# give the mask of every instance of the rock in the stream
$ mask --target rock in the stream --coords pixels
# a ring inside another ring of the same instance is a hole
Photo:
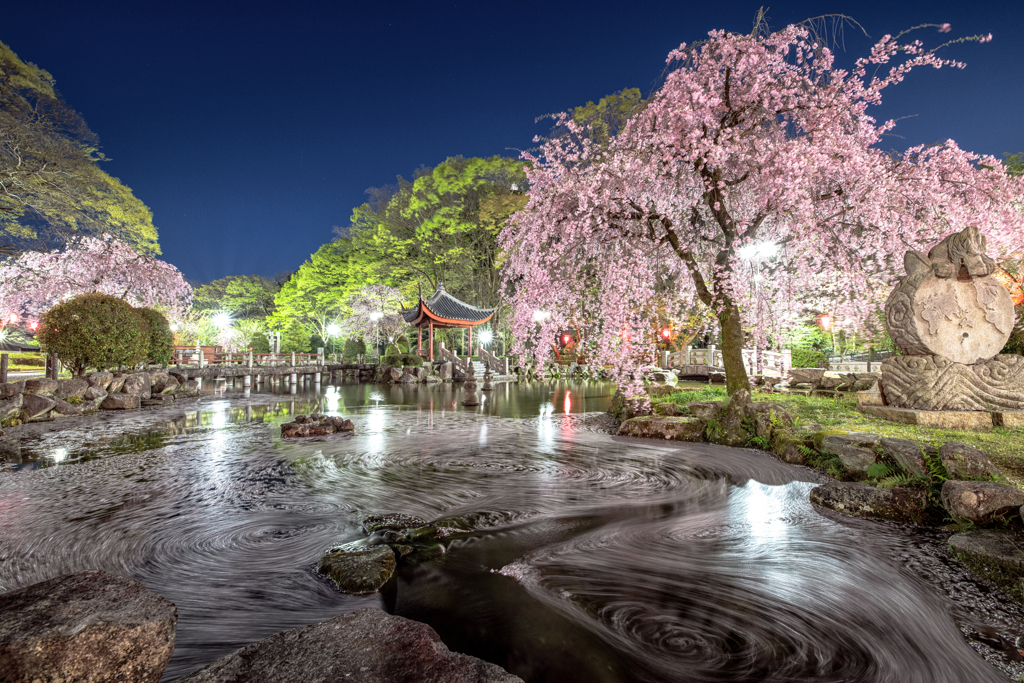
[[[313,415],[308,416],[300,414],[296,415],[293,422],[281,424],[282,437],[298,437],[321,436],[338,432],[347,432],[354,431],[354,425],[352,421],[339,416]]]
[[[697,418],[685,417],[640,416],[631,418],[621,424],[617,433],[620,436],[625,436],[691,442],[700,442],[705,425]]]
[[[385,514],[370,516],[363,520],[362,525],[363,530],[368,534],[384,529],[399,530],[414,528],[423,527],[428,525],[428,521],[417,516],[400,514]]]
[[[1021,587],[1021,579],[1024,575],[1024,539],[1011,531],[990,529],[978,529],[956,534],[948,539],[949,547],[978,574],[1005,589],[1016,591]]]
[[[283,632],[241,649],[178,681],[178,683],[248,683],[297,682],[324,683],[338,681],[357,683],[523,683],[521,679],[488,662],[448,650],[434,630],[425,624],[389,614],[376,608],[364,608],[318,623]]]
[[[64,682],[158,682],[173,652],[177,613],[174,604],[131,579],[98,571],[87,571],[53,579],[0,595],[0,680],[5,683]]]
[[[902,522],[921,523],[928,493],[922,489],[910,488],[878,488],[862,483],[849,483],[835,482],[816,487],[810,491],[809,498],[812,503],[846,514],[854,516],[878,518]]]
[[[106,410],[121,410],[136,409],[141,406],[140,396],[131,394],[112,393],[105,397],[100,404],[101,409]]]
[[[394,572],[396,565],[395,554],[388,545],[368,545],[363,541],[357,541],[333,549],[322,557],[318,564],[318,571],[333,580],[339,590],[346,593],[357,595],[369,594],[377,591],[385,584]]]
[[[1016,515],[1019,509],[1024,503],[1024,492],[1013,486],[993,482],[975,481],[960,481],[950,480],[943,483],[941,494],[942,504],[952,515],[969,520],[977,524],[986,524],[1011,514]]]

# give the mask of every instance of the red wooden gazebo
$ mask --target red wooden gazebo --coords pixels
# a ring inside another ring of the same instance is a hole
[[[424,299],[421,291],[417,307],[401,312],[406,322],[418,328],[418,351],[422,353],[422,328],[428,328],[428,337],[429,359],[433,361],[433,329],[438,328],[468,328],[468,350],[472,356],[472,328],[491,319],[494,313],[494,308],[485,309],[466,304],[447,293],[442,283],[438,283],[437,289],[431,297]]]

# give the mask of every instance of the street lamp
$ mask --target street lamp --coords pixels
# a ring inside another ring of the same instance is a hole
[[[377,354],[378,362],[380,358],[379,345],[379,321],[383,315],[381,311],[375,311],[370,314],[370,319],[375,322],[375,349]]]
[[[231,326],[231,318],[229,314],[224,312],[214,315],[211,319],[212,323],[223,331],[227,329]]]
[[[340,334],[341,330],[340,326],[334,323],[327,325],[326,331],[332,342],[331,350],[332,356],[335,352],[335,338]]]

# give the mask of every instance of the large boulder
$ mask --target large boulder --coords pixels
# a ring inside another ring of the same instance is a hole
[[[179,381],[165,372],[164,374],[153,382],[151,390],[151,394],[154,396],[162,394],[168,394],[175,391],[179,388]]]
[[[763,403],[752,403],[748,410],[748,417],[752,419],[754,424],[755,435],[766,439],[770,439],[774,431],[787,429],[794,424],[794,419],[785,409],[775,404],[762,402]]]
[[[746,421],[752,409],[750,393],[747,389],[739,389],[732,394],[722,410],[719,429],[708,428],[709,439],[718,444],[736,447],[745,445],[754,434],[748,429]]]
[[[965,560],[974,571],[1005,589],[1016,592],[1021,588],[1021,577],[1024,577],[1024,543],[1018,534],[1005,530],[983,529],[975,529],[953,535],[948,540],[949,546],[961,560]]]
[[[138,372],[127,376],[121,391],[126,394],[137,396],[141,398],[150,398],[152,385],[149,374],[144,372]]]
[[[104,410],[124,410],[141,408],[141,400],[139,396],[131,394],[118,393],[116,394],[110,394],[100,402],[100,408]]]
[[[52,416],[74,416],[81,415],[83,412],[81,408],[62,399],[57,399],[51,413]]]
[[[332,579],[339,590],[346,593],[358,595],[370,594],[380,589],[390,578],[396,567],[395,554],[388,545],[368,545],[363,541],[357,541],[332,549],[320,559],[317,569],[322,574]]]
[[[835,482],[816,487],[811,490],[809,496],[811,503],[852,516],[878,518],[901,522],[920,523],[923,518],[928,494],[924,489],[908,488],[877,488],[867,484],[855,483]]]
[[[45,419],[50,411],[56,404],[56,400],[47,396],[27,393],[22,395],[22,411],[26,421],[38,419]]]
[[[108,393],[113,394],[120,393],[128,376],[121,374],[114,374],[112,377],[106,389]]]
[[[283,632],[241,649],[178,681],[182,683],[249,683],[277,681],[343,681],[355,683],[523,683],[521,679],[488,662],[448,650],[434,630],[425,624],[389,614],[377,608],[363,608],[326,621]]]
[[[691,442],[700,442],[704,429],[704,423],[697,419],[688,417],[640,416],[628,419],[621,424],[617,433],[621,436],[625,436]]]
[[[0,401],[0,422],[2,422],[20,417],[24,398],[23,394],[15,394],[14,396]]]
[[[806,444],[805,439],[789,430],[778,430],[774,434],[770,443],[771,452],[778,456],[782,460],[790,464],[801,465],[807,465],[807,453],[808,449]]]
[[[97,384],[89,387],[84,394],[83,398],[88,401],[94,401],[98,399],[101,399],[107,396],[107,392]]]
[[[438,377],[443,381],[447,381],[452,379],[453,373],[453,366],[451,362],[446,362],[438,365]]]
[[[53,397],[66,400],[70,398],[82,398],[90,386],[86,380],[82,379],[71,379],[69,380],[58,380],[59,386],[53,395]]]
[[[384,376],[383,374],[384,381],[391,383],[400,381],[404,374],[401,368],[391,367],[384,370]]]
[[[848,472],[858,476],[864,476],[870,466],[876,462],[876,454],[873,448],[880,441],[880,437],[874,434],[853,433],[849,434],[837,434],[824,436],[821,441],[820,449],[824,454],[837,456],[841,461]]]
[[[824,376],[825,370],[820,368],[792,368],[789,372],[789,380],[791,384],[808,383],[816,386],[821,383]]]
[[[45,378],[29,380],[25,381],[24,393],[29,394],[34,394],[44,396],[52,396],[58,389],[60,385],[58,381],[52,379]]]
[[[1001,472],[991,462],[986,453],[962,443],[950,442],[940,447],[939,452],[940,460],[952,479],[963,480],[989,480],[1001,476]]]
[[[910,474],[924,477],[928,477],[928,468],[924,456],[925,448],[919,443],[911,440],[890,438],[882,438],[878,444],[883,452],[894,460]]]
[[[173,652],[177,613],[174,604],[131,579],[96,571],[88,571],[44,581],[0,596],[0,680],[6,682],[63,681],[158,682]]]
[[[691,402],[687,404],[687,408],[693,416],[706,423],[713,420],[717,420],[721,412],[722,401],[710,401],[708,402]]]
[[[85,379],[90,387],[98,387],[105,391],[113,379],[114,375],[109,372],[93,372],[85,375]]]
[[[0,383],[0,399],[8,399],[23,393],[25,388],[25,381],[14,382]]]
[[[988,524],[1011,515],[1016,515],[1019,509],[1024,503],[1024,492],[1013,486],[993,482],[948,480],[944,482],[941,491],[941,500],[944,508],[954,517],[966,519],[978,524]]]

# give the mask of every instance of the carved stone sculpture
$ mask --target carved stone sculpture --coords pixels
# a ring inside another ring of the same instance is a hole
[[[903,260],[907,274],[892,292],[886,304],[886,318],[890,336],[905,356],[886,360],[882,365],[881,387],[886,403],[890,406],[928,410],[959,410],[1024,409],[1024,359],[1019,356],[996,356],[1008,340],[1014,324],[1015,312],[1009,292],[992,275],[998,266],[985,254],[986,240],[974,226],[944,239],[926,254],[909,250]]]

